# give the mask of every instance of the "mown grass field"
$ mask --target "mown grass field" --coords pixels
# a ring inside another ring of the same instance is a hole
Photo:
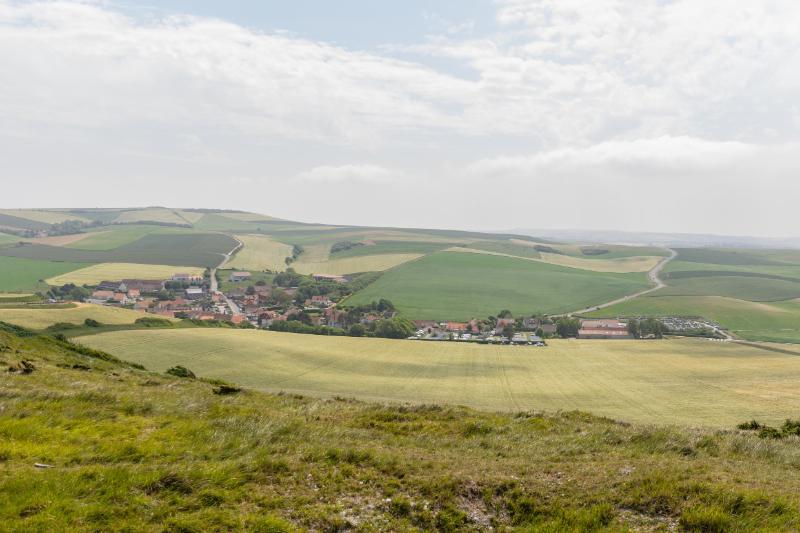
[[[238,235],[236,236],[244,245],[228,263],[227,267],[235,267],[239,269],[262,271],[267,270],[278,272],[285,270],[287,266],[285,260],[292,255],[293,247],[289,245],[276,241],[269,237],[262,235]]]
[[[748,418],[777,422],[800,412],[800,393],[795,385],[800,377],[800,349],[793,355],[729,343],[717,343],[701,340],[637,341],[554,341],[546,348],[496,346],[455,343],[326,337],[260,331],[175,329],[110,332],[77,339],[81,342],[161,372],[178,363],[198,373],[269,391],[289,391],[322,396],[350,396],[369,400],[464,405],[491,410],[514,411],[534,409],[552,411],[578,409],[627,421],[725,427]]]
[[[109,325],[132,324],[139,318],[146,316],[144,313],[122,308],[80,303],[76,303],[54,308],[50,308],[43,306],[24,306],[0,307],[0,321],[6,322],[36,330],[41,330],[59,322],[82,325],[87,318]]]
[[[47,285],[42,281],[48,278],[88,266],[84,263],[52,262],[0,256],[0,292],[30,291],[47,290]]]
[[[779,302],[754,302],[717,296],[657,296],[657,291],[654,296],[645,296],[591,313],[586,316],[604,317],[615,316],[676,316],[703,317],[714,321],[722,325],[738,336],[749,340],[800,343],[800,300],[791,300]]]
[[[567,268],[529,260],[477,253],[442,252],[429,255],[386,272],[379,280],[346,300],[347,305],[363,304],[382,298],[389,298],[404,315],[416,319],[442,319],[459,320],[493,315],[506,308],[517,314],[540,312],[566,312],[604,302],[649,287],[644,274],[621,274],[603,273]]]
[[[580,413],[547,415],[529,411],[503,415],[454,407],[367,404],[345,399],[320,400],[247,391],[226,395],[214,394],[215,384],[137,370],[103,354],[81,353],[69,345],[45,337],[19,338],[0,331],[0,525],[10,531],[412,531],[485,531],[489,529],[532,531],[626,531],[677,530],[707,531],[794,530],[800,528],[800,450],[796,436],[778,441],[760,439],[751,432],[706,430],[622,424]],[[5,371],[19,368],[23,359],[34,365],[31,374]],[[34,463],[45,463],[53,468],[34,469]]]
[[[125,279],[163,280],[170,279],[175,273],[186,273],[196,275],[203,275],[203,269],[197,267],[185,266],[120,263],[100,263],[49,278],[45,281],[50,285],[59,286],[69,283],[80,285],[96,285],[103,281],[116,281]]]

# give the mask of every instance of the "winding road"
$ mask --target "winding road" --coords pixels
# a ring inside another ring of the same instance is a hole
[[[595,311],[621,303],[625,302],[629,300],[654,292],[667,286],[660,277],[660,274],[667,263],[674,259],[677,255],[676,251],[672,249],[666,249],[670,252],[669,256],[662,259],[648,272],[648,278],[655,285],[648,289],[597,305],[571,312],[565,315],[570,316],[574,314],[580,314]]]
[[[218,266],[210,270],[210,292],[220,294],[225,301],[234,316],[242,313],[236,304],[223,293],[219,291],[216,275],[217,269],[225,265],[231,258],[237,252],[244,246],[243,242],[234,236],[230,236],[239,243],[229,252],[223,255],[223,259]]]

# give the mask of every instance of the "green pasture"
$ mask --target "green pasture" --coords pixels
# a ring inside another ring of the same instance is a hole
[[[644,274],[612,274],[562,267],[534,261],[485,254],[441,252],[399,266],[385,273],[379,280],[346,300],[347,305],[364,304],[382,298],[389,298],[404,316],[414,319],[442,319],[461,320],[498,314],[499,310],[508,309],[517,314],[540,312],[554,313],[565,312],[602,303],[649,287]]]
[[[44,280],[54,276],[62,274],[88,266],[87,264],[64,262],[54,262],[12,257],[6,257],[0,256],[0,292],[28,291],[33,292],[47,289],[48,287]]]

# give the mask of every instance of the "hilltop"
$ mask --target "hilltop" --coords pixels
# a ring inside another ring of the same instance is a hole
[[[708,431],[621,423],[578,412],[547,415],[535,412],[500,414],[455,407],[365,403],[343,398],[317,400],[295,395],[258,393],[203,380],[149,372],[104,353],[4,325],[0,335],[0,521],[11,530],[273,531],[484,530],[490,527],[526,530],[644,530],[681,528],[708,531],[800,528],[797,437],[766,441],[747,431]]]

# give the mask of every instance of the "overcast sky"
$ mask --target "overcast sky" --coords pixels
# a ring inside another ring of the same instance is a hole
[[[371,0],[216,1],[0,2],[0,207],[112,207],[150,205],[243,209],[296,220],[336,223],[487,229],[521,227],[606,229],[783,236],[800,235],[800,2],[794,0],[733,1],[729,0],[461,0],[382,2]]]

